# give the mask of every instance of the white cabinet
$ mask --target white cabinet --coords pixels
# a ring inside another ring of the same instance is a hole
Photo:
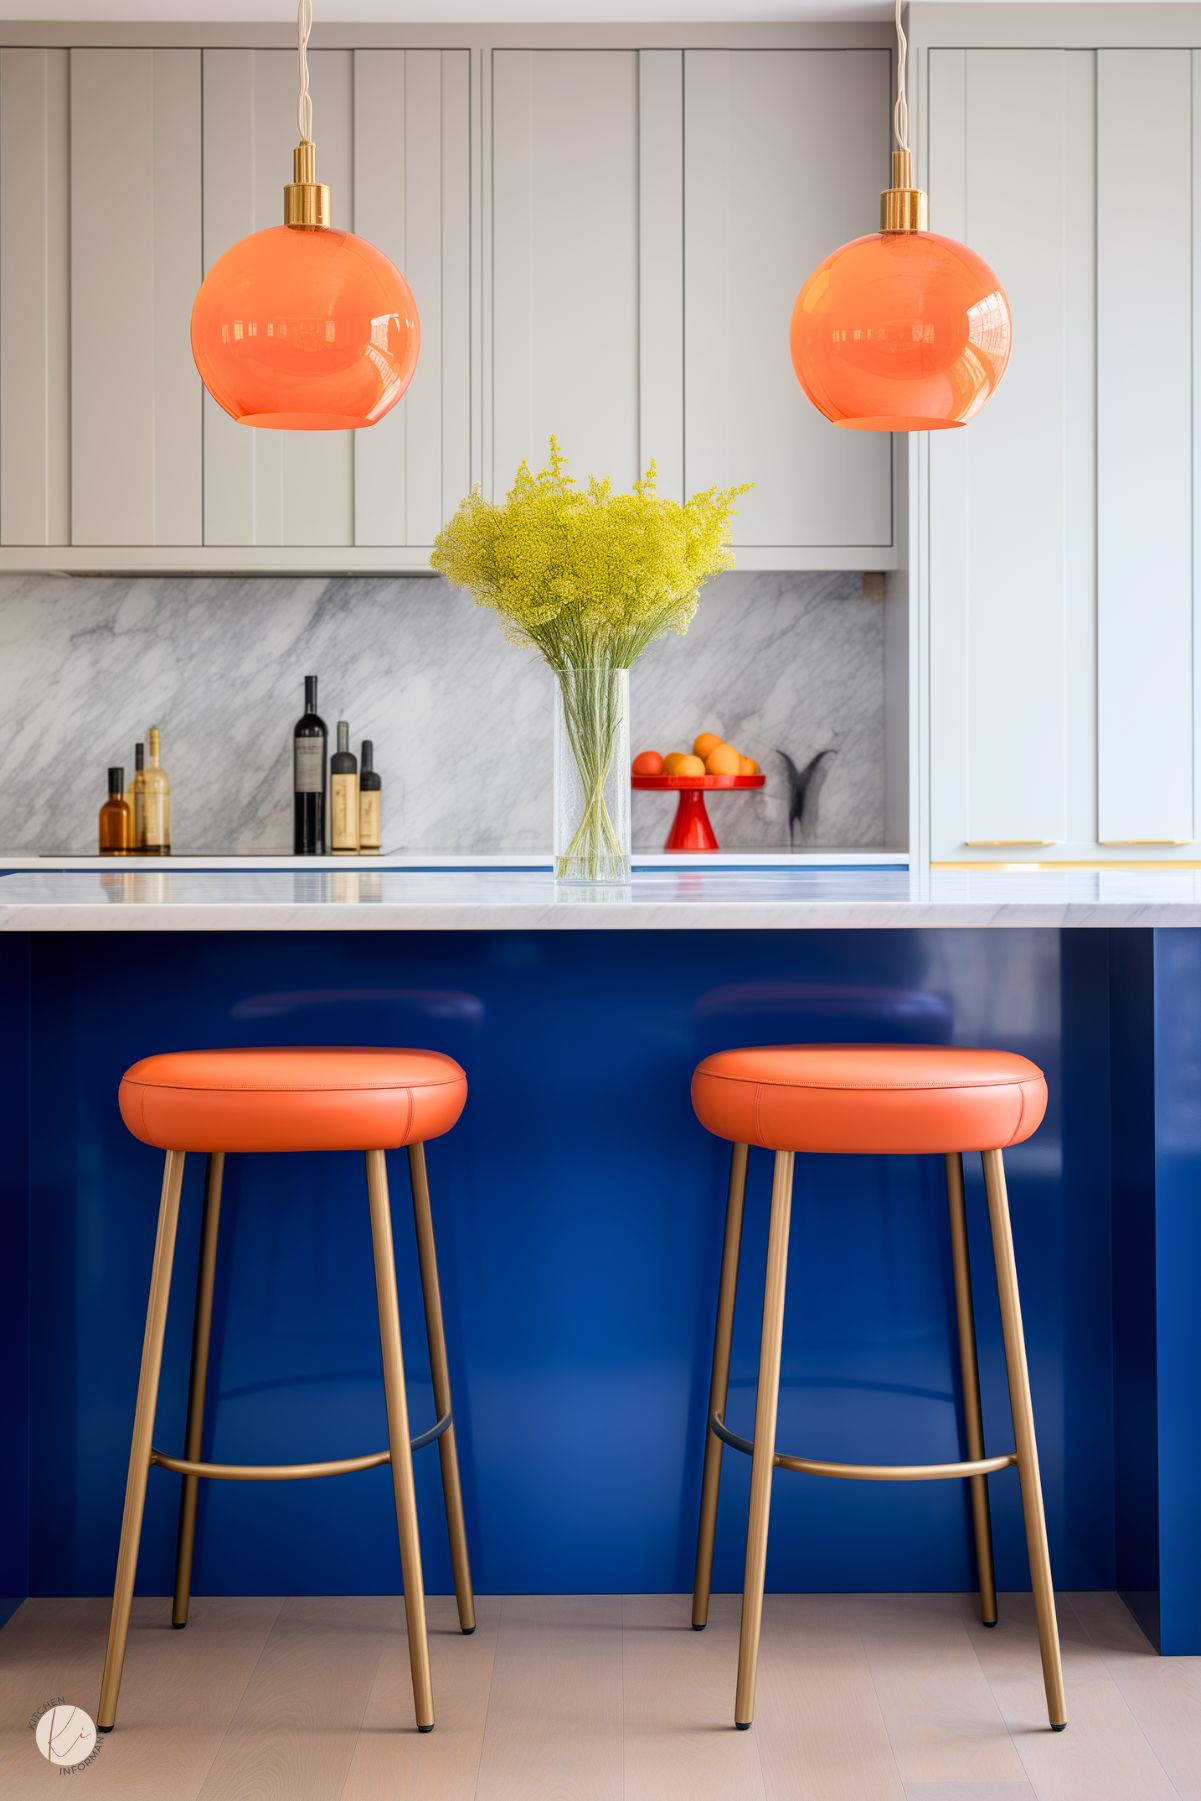
[[[489,418],[485,430],[485,478],[496,495],[504,494],[520,461],[541,466],[551,433],[558,438],[578,480],[605,474],[627,487],[654,456],[664,493],[680,492],[682,483],[681,306],[682,211],[679,173],[682,124],[681,55],[678,51],[588,50],[497,50],[492,58],[490,219],[491,283]]]
[[[1097,56],[1098,240],[1097,244],[1098,616],[1098,833],[1103,845],[1187,843],[1195,837],[1196,716],[1195,711],[1193,530],[1193,425],[1195,398],[1194,341],[1194,102],[1197,54],[1179,50],[1101,50]]]
[[[309,54],[319,176],[332,187],[333,222],[366,236],[401,266],[414,292],[422,328],[421,358],[407,394],[377,426],[360,432],[285,433],[239,427],[206,394],[204,402],[204,543],[213,546],[429,546],[445,514],[470,486],[468,60],[466,51],[325,51]],[[283,183],[290,175],[296,79],[295,56],[283,51],[204,51],[204,258],[206,270],[238,237],[281,221]]]
[[[887,568],[896,565],[891,442],[830,427],[803,397],[788,360],[788,320],[800,283],[830,249],[873,226],[887,166],[890,58],[886,48],[748,47],[717,49],[670,45],[607,47],[547,31],[541,49],[488,39],[454,48],[357,47],[348,31],[309,57],[320,177],[332,186],[334,221],[375,241],[407,274],[422,318],[422,352],[408,393],[375,429],[354,433],[279,433],[236,426],[202,390],[187,341],[191,303],[202,276],[239,237],[279,222],[295,133],[295,52],[224,44],[220,26],[156,27],[145,48],[57,31],[57,47],[0,47],[0,568],[421,569],[437,530],[476,478],[500,495],[522,459],[539,463],[554,432],[581,480],[595,472],[628,486],[654,459],[664,495],[751,480],[734,539],[744,568]]]
[[[61,546],[70,541],[70,283],[69,52],[65,49],[0,49],[0,547]]]
[[[968,242],[994,266],[1006,287],[1014,316],[1015,354],[994,400],[966,431],[934,434],[928,444],[929,774],[932,857],[937,861],[1191,855],[1198,746],[1194,700],[1193,472],[1194,53],[1185,50],[935,49],[929,51],[928,146],[932,228]]]
[[[406,396],[376,428],[358,433],[278,433],[239,427],[203,392],[192,361],[187,325],[203,272],[242,235],[280,221],[295,129],[295,54],[286,51],[90,48],[0,49],[0,568],[39,566],[30,550],[43,546],[42,566],[282,567],[355,562],[347,553],[363,546],[370,560],[422,566],[440,522],[471,484],[471,224],[469,51],[322,50],[310,57],[320,176],[333,187],[334,222],[367,234],[407,272],[422,321],[422,358]]]
[[[890,58],[885,50],[688,50],[685,55],[684,405],[686,482],[690,490],[751,480],[756,486],[740,503],[734,542],[786,565],[795,558],[811,566],[885,567],[893,544],[890,436],[840,430],[815,411],[796,381],[789,354],[789,323],[796,295],[811,270],[840,244],[878,228],[878,193],[888,180]]]
[[[884,50],[499,50],[493,57],[491,153],[491,317],[485,473],[502,493],[520,460],[541,461],[551,432],[559,437],[578,477],[599,472],[627,484],[653,457],[666,495],[752,480],[755,489],[741,501],[734,538],[744,567],[887,567],[893,560],[891,441],[836,429],[814,411],[794,379],[787,341],[792,304],[806,275],[829,251],[875,224],[876,198],[887,169],[889,57]]]

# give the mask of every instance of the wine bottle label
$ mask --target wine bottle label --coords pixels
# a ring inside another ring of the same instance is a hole
[[[360,849],[365,852],[379,850],[381,841],[381,795],[379,790],[360,792],[359,800],[360,812]]]
[[[140,848],[161,849],[168,841],[165,814],[164,795],[151,791],[143,795],[138,813],[138,828],[137,843]]]
[[[355,775],[334,774],[331,781],[331,848],[336,851],[357,851],[359,847],[358,781]]]
[[[325,743],[322,737],[303,737],[294,740],[294,790],[298,793],[319,793],[324,791],[325,761]]]

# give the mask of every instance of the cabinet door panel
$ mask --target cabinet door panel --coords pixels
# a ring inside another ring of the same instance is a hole
[[[629,485],[639,473],[639,60],[637,51],[502,51],[494,54],[492,92],[492,488],[505,492],[521,459],[540,465],[551,433],[557,435],[579,481],[591,473],[611,475],[617,485]]]
[[[62,545],[70,542],[70,310],[69,53],[63,49],[5,49],[0,52],[0,541],[5,545]]]
[[[353,432],[280,432],[239,426],[206,394],[204,398],[204,543],[214,545],[349,546],[354,539]],[[203,249],[205,270],[238,239],[255,230],[282,223],[282,189],[291,176],[291,153],[296,135],[296,58],[285,51],[205,50],[204,55],[204,162]],[[353,52],[320,50],[309,55],[319,179],[332,186],[333,222],[350,228],[355,215],[352,170]]]
[[[1104,844],[1162,843],[1194,837],[1194,739],[1192,462],[1193,54],[1187,50],[1126,50],[1098,52],[1097,90],[1098,224],[1098,660],[1099,838]]]
[[[77,545],[195,545],[201,541],[201,397],[190,353],[187,324],[200,274],[200,53],[187,50],[74,49],[70,54],[72,542]]]
[[[930,434],[931,849],[935,858],[958,858],[966,847],[1047,846],[1094,835],[1091,780],[1069,764],[1068,744],[1087,744],[1090,771],[1095,648],[1094,349],[1095,281],[1094,52],[939,50],[930,53],[929,179],[932,229],[966,241],[998,271],[1012,305],[1017,350],[994,400],[966,430]]]
[[[796,381],[789,354],[789,323],[796,294],[813,268],[843,242],[878,228],[878,194],[888,171],[889,57],[885,51],[686,51],[685,56],[685,475],[690,490],[752,479],[756,487],[740,504],[734,542],[750,546],[891,545],[891,439],[886,435],[840,431],[813,408]]]
[[[354,434],[356,544],[429,546],[444,519],[470,487],[470,280],[469,55],[468,51],[372,51],[354,53],[355,228],[400,266],[414,292],[421,324],[421,354],[414,377],[398,408],[377,427]]]

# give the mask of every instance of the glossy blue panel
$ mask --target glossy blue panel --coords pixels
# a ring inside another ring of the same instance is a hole
[[[1198,1303],[1201,1290],[1201,931],[1155,933],[1156,1204],[1155,1209],[1156,1331],[1160,1589],[1159,1646],[1164,1653],[1201,1653],[1201,1307]]]
[[[31,1260],[33,1370],[32,1593],[101,1593],[111,1584],[157,1201],[160,1159],[125,1133],[114,1104],[121,1069],[148,1051],[228,1043],[419,1043],[459,1057],[472,1082],[464,1121],[429,1153],[471,1544],[480,1591],[679,1590],[690,1585],[727,1151],[693,1122],[687,1088],[695,1060],[719,1046],[794,1038],[954,1040],[1022,1049],[1047,1068],[1053,1100],[1043,1131],[1010,1157],[1012,1200],[1056,1577],[1064,1588],[1113,1586],[1110,1215],[1108,1207],[1106,933],[959,932],[703,933],[39,937],[34,942],[32,1218],[55,1258]],[[804,1159],[798,1166],[779,1442],[818,1457],[919,1461],[958,1454],[948,1262],[940,1160]],[[288,1460],[349,1454],[382,1445],[384,1426],[362,1168],[355,1157],[230,1159],[219,1264],[211,1448],[218,1458]],[[388,1473],[293,1485],[208,1484],[203,1492],[197,1568],[199,1592],[374,1592],[399,1582]],[[962,1589],[971,1580],[962,1486],[846,1484],[780,1475],[776,1484],[768,1581],[779,1589]],[[181,1444],[201,1169],[189,1168],[156,1438]],[[754,1157],[736,1336],[732,1424],[749,1431],[770,1160]],[[989,1446],[1011,1444],[979,1173],[971,1169],[969,1199]],[[403,1170],[392,1162],[401,1292],[415,1431],[432,1413]],[[169,1588],[178,1482],[152,1472],[139,1586]],[[749,1464],[727,1454],[715,1583],[739,1587]],[[992,1478],[1000,1583],[1027,1583],[1016,1477]],[[418,1476],[429,1587],[450,1586],[435,1455],[423,1454]]]
[[[25,939],[0,939],[0,1038],[4,1048],[3,1079],[0,1083],[0,1393],[0,1625],[29,1591],[29,1326],[27,1272],[28,1254],[28,1129],[29,951]]]

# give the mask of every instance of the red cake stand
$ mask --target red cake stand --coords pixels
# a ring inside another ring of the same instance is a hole
[[[720,848],[705,807],[705,792],[716,790],[746,790],[763,788],[765,775],[716,775],[694,776],[636,775],[631,776],[632,789],[647,791],[676,791],[679,797],[677,811],[664,847],[667,852],[714,852]]]

